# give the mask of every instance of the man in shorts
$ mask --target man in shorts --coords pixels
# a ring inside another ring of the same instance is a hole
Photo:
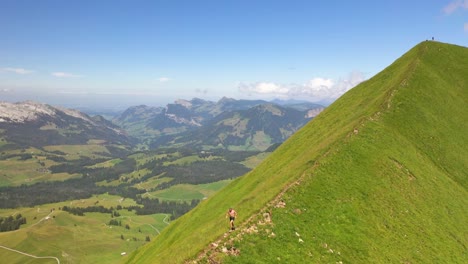
[[[226,217],[229,217],[230,224],[230,228],[231,230],[235,230],[235,228],[234,221],[237,216],[237,212],[232,208],[229,208],[228,213],[227,211]]]

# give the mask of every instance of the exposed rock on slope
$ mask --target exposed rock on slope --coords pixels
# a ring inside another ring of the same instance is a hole
[[[92,118],[85,114],[75,110],[55,107],[45,104],[29,101],[17,103],[0,102],[0,127],[3,138],[5,138],[7,142],[21,146],[30,146],[41,147],[46,145],[69,144],[86,144],[88,140],[95,139],[107,144],[120,144],[127,145],[132,142],[126,135],[126,133],[115,125],[98,116]]]

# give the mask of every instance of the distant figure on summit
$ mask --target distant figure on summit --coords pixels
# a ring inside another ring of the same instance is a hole
[[[235,229],[234,221],[237,216],[237,212],[232,208],[229,208],[229,209],[226,215],[226,219],[229,215],[230,227],[230,229],[232,230],[236,230]]]

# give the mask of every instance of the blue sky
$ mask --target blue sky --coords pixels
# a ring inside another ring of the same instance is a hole
[[[237,99],[303,99],[311,101],[333,100],[363,80],[370,78],[383,69],[419,42],[433,38],[440,41],[468,47],[468,0],[396,1],[274,1],[221,1],[170,0],[164,1],[95,1],[1,0],[0,8],[0,101],[15,101],[32,100],[71,107],[86,107],[95,106],[121,108],[137,104],[164,105],[179,98],[188,99],[195,97],[216,101],[225,96]]]

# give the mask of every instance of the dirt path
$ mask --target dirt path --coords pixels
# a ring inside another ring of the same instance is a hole
[[[54,259],[56,260],[58,264],[60,264],[60,260],[56,257],[49,256],[41,257],[40,257],[23,252],[17,250],[4,246],[0,245],[0,248],[14,252],[30,257],[38,259]],[[12,231],[10,232],[17,232],[21,230],[32,228],[33,226],[37,225],[42,222],[49,219],[53,213],[53,211],[51,211],[47,216],[42,218],[32,225],[25,228]],[[39,212],[39,207],[38,210]]]
[[[51,211],[47,216],[40,219],[40,220],[28,227],[25,228],[30,228],[46,220],[50,219],[52,214],[53,214],[53,211]],[[19,228],[18,230],[20,230]],[[16,229],[15,231],[17,231]]]
[[[166,213],[165,219],[164,217],[163,222],[167,225],[169,225],[169,222],[167,222],[167,218],[171,215],[167,214]]]
[[[269,224],[271,224],[271,208],[276,207],[284,207],[285,205],[282,198],[286,192],[294,186],[301,184],[307,174],[305,171],[299,178],[285,186],[282,191],[275,196],[274,199],[267,203],[264,207],[260,209],[258,213],[254,214],[246,220],[239,224],[237,229],[240,231],[236,237],[231,237],[230,232],[226,232],[217,239],[211,243],[203,250],[199,254],[195,260],[188,260],[184,263],[197,263],[207,261],[211,264],[219,264],[219,262],[215,260],[217,254],[237,255],[240,253],[237,249],[233,248],[229,250],[221,246],[227,241],[235,239],[240,239],[244,234],[251,233],[251,231],[256,229],[255,219],[263,219],[260,221],[265,221]],[[313,167],[317,167],[319,163],[315,163]],[[323,156],[325,156],[329,154],[328,150]]]
[[[48,256],[40,257],[23,252],[10,248],[0,245],[0,248],[7,250],[30,257],[37,259],[55,259],[58,264],[60,264],[60,260],[56,257]]]

